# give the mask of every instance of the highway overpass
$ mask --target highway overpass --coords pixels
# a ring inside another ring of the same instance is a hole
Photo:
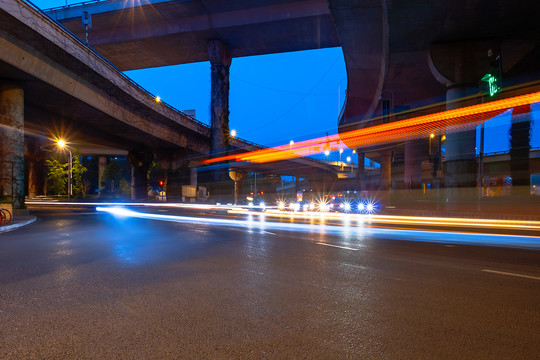
[[[50,147],[54,138],[64,138],[69,142],[81,141],[128,151],[133,166],[135,197],[146,193],[146,169],[157,153],[173,166],[190,161],[195,167],[199,158],[207,155],[211,148],[210,127],[161,102],[127,77],[105,58],[40,11],[24,1],[6,0],[0,2],[0,106],[2,140],[0,151],[2,196],[14,200],[16,208],[23,206],[25,189],[24,148],[29,159],[28,188],[32,190],[37,180],[31,159],[39,159],[38,152],[45,147]],[[282,168],[285,173],[301,169],[303,176],[309,173],[333,170],[309,159],[296,159],[289,165],[284,164]],[[254,150],[260,147],[234,138],[231,142],[232,149]]]
[[[234,57],[342,46],[348,77],[347,102],[338,123],[342,132],[418,115],[413,112],[398,114],[405,110],[419,109],[422,114],[441,110],[440,103],[445,110],[490,100],[481,95],[486,92],[482,78],[489,73],[497,74],[499,87],[505,90],[540,78],[540,47],[538,35],[540,26],[536,18],[540,5],[534,0],[515,2],[500,0],[398,2],[385,0],[362,1],[346,0],[279,0],[249,1],[196,0],[176,1],[150,0],[145,3],[104,0],[52,9],[48,13],[101,52],[120,68],[132,69],[209,60],[212,64],[213,103],[212,108],[216,110],[212,122],[217,127],[228,124],[226,113],[228,101],[228,69]],[[452,186],[469,186],[476,180],[476,174],[471,173],[474,161],[475,133],[469,131],[461,134],[438,135],[432,142],[445,146],[447,156],[441,181]],[[421,177],[421,162],[427,159],[429,139],[418,139],[393,149],[389,146],[357,148],[358,154],[378,160],[384,169],[378,186],[384,189],[392,185],[391,164],[392,153],[399,152],[405,159],[405,178],[416,184]],[[91,19],[91,28],[86,29],[81,19],[88,15]],[[480,94],[462,103],[457,100]],[[218,73],[225,80],[220,83]]]

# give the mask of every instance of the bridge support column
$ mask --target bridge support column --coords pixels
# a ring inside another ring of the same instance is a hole
[[[532,117],[530,104],[529,105],[514,108],[512,116],[510,132],[510,172],[512,180],[512,187],[511,191],[513,196],[517,195],[522,196],[530,196],[530,152],[531,123]]]
[[[358,166],[356,178],[357,185],[357,189],[361,191],[365,190],[366,188],[365,164],[365,152],[360,152],[358,148],[357,150],[358,160]]]
[[[390,149],[384,149],[381,154],[380,175],[380,189],[385,190],[391,188],[391,156],[392,154]]]
[[[405,189],[415,189],[420,187],[422,176],[422,143],[418,141],[410,141],[405,144],[405,151],[404,158],[405,156],[404,179],[404,183]]]
[[[225,44],[218,40],[210,40],[207,45],[208,53],[211,65],[211,151],[214,156],[220,154],[225,155],[229,142],[229,70],[232,60]],[[226,201],[230,196],[230,180],[226,169],[219,169],[214,172],[214,181],[213,192],[218,202]]]
[[[190,185],[193,186],[197,187],[198,186],[197,182],[198,176],[198,172],[197,168],[191,167],[190,170]]]
[[[24,198],[24,190],[25,186],[24,171],[24,90],[17,84],[0,80],[0,197],[4,197],[7,201],[13,201],[13,209],[25,209]]]
[[[470,105],[474,105],[475,101],[464,102],[463,99],[478,92],[478,83],[483,76],[491,71],[489,54],[490,50],[497,49],[498,45],[491,40],[472,41],[437,44],[432,44],[430,48],[429,66],[435,78],[447,87],[446,98],[446,109],[450,110]],[[446,147],[444,176],[445,188],[445,196],[447,201],[458,203],[462,200],[475,199],[474,194],[477,182],[476,145],[476,129],[446,133]]]
[[[148,171],[153,159],[153,154],[144,152],[134,152],[130,151],[128,154],[128,160],[130,161],[132,170],[131,193],[131,200],[147,198],[148,194],[148,179],[147,177]]]
[[[225,150],[229,144],[229,70],[231,63],[231,58],[225,44],[218,40],[210,40],[208,43],[208,53],[211,65],[211,141],[212,151],[214,154]]]
[[[477,180],[476,149],[476,130],[472,129],[453,133],[446,134],[446,151],[445,174],[445,187],[462,187],[475,188]],[[455,85],[447,89],[447,110],[455,109],[459,107],[457,100],[471,94],[471,87],[464,85]]]
[[[44,194],[44,188],[46,175],[45,168],[45,157],[43,153],[40,149],[41,143],[36,137],[25,137],[25,156],[28,174],[27,176],[28,180],[28,197],[31,199],[39,195]]]

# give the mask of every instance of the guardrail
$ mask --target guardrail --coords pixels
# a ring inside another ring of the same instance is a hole
[[[43,9],[43,11],[51,11],[65,9],[76,6],[80,6],[93,3],[104,2],[109,0],[89,0],[87,1],[80,2],[69,4],[62,6],[52,7],[54,8]]]

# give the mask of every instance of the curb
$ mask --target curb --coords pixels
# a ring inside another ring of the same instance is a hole
[[[19,221],[14,222],[13,224],[2,226],[0,226],[0,233],[5,232],[11,231],[21,227],[32,223],[36,221],[38,219],[34,216],[26,216],[28,219],[23,220],[19,222]]]

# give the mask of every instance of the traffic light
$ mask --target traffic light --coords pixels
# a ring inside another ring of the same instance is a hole
[[[484,76],[481,80],[487,83],[487,86],[490,96],[493,96],[497,93],[502,89],[502,64],[500,52],[496,53],[490,48],[487,53],[490,64],[490,72]]]

